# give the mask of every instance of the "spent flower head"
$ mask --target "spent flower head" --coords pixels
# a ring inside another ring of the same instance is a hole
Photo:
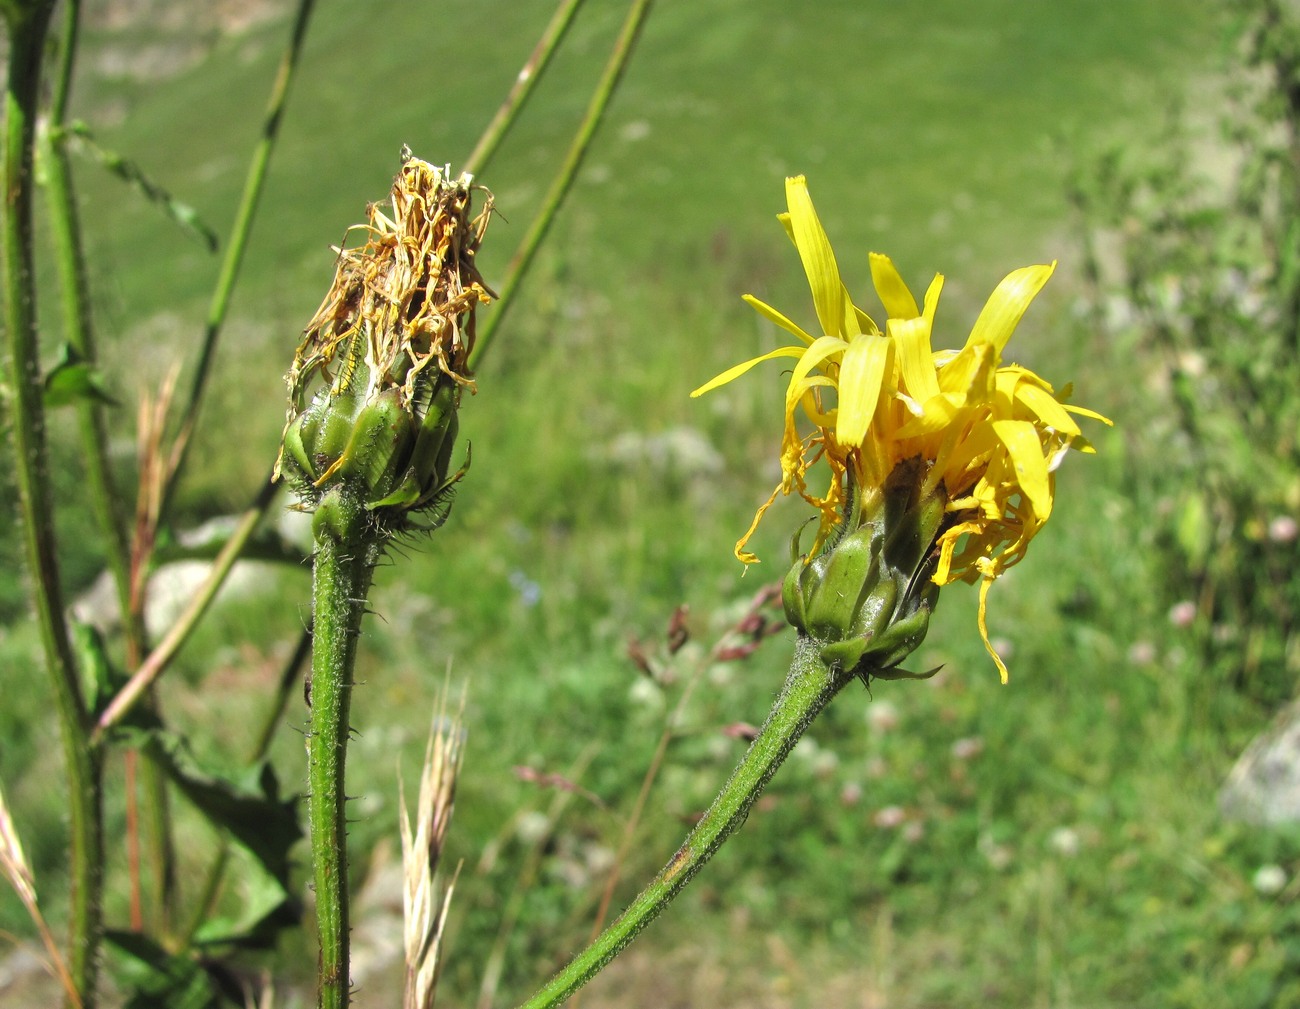
[[[463,390],[475,390],[467,365],[475,336],[475,310],[493,296],[475,266],[475,255],[491,217],[492,195],[463,173],[459,177],[403,152],[402,167],[394,182],[389,205],[370,204],[367,224],[355,227],[367,236],[361,247],[339,249],[334,282],[306,329],[286,379],[289,389],[288,420],[277,470],[291,480],[308,510],[329,512],[334,492],[356,499],[376,527],[390,532],[406,527],[410,514],[431,510],[445,514],[446,492],[460,474],[447,476],[457,426],[456,413]],[[471,200],[475,191],[485,194],[483,208],[474,217]]]
[[[736,546],[736,555],[747,564],[758,559],[744,547],[776,495],[796,492],[816,508],[820,519],[815,543],[787,578],[786,610],[802,631],[837,639],[827,657],[847,663],[867,662],[876,676],[893,667],[923,638],[937,587],[956,580],[980,583],[980,632],[1005,681],[1006,667],[989,644],[986,617],[988,587],[1019,559],[1052,513],[1055,470],[1068,449],[1093,452],[1072,415],[1111,422],[1090,410],[1068,404],[1069,386],[1059,392],[1029,369],[1002,362],[1005,347],[1026,309],[1053,273],[1056,263],[1015,269],[996,287],[960,348],[934,350],[932,340],[943,277],[936,274],[919,305],[887,255],[869,254],[871,278],[886,315],[883,327],[853,303],[842,280],[833,250],[817,216],[803,176],[786,179],[787,213],[778,216],[800,256],[812,293],[818,326],[812,333],[749,294],[744,300],[800,341],[730,368],[692,393],[694,397],[728,383],[763,361],[788,357],[795,361],[785,396],[780,482]],[[830,479],[821,493],[808,487],[810,469],[824,459]],[[866,580],[846,603],[846,585],[860,570]],[[813,424],[811,434],[800,433],[799,412]],[[890,583],[883,600],[876,583]]]

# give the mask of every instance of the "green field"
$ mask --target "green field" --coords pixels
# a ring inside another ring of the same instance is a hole
[[[498,1006],[527,995],[589,931],[608,859],[681,686],[655,687],[625,657],[628,636],[658,642],[675,606],[689,605],[694,643],[676,661],[681,678],[702,670],[622,876],[621,901],[668,857],[742,750],[721,728],[761,720],[788,664],[792,632],[773,638],[748,662],[708,663],[706,649],[766,581],[779,578],[799,506],[775,508],[752,545],[767,562],[744,576],[730,548],[776,480],[783,378],[777,365],[699,401],[687,393],[724,367],[777,345],[778,334],[739,300],[749,292],[805,322],[813,315],[799,263],[776,222],[786,174],[805,173],[851,290],[869,304],[868,251],[888,251],[914,290],[947,275],[936,345],[959,346],[985,297],[1011,268],[1059,258],[1058,273],[1019,329],[1010,354],[1116,420],[1091,458],[1070,458],[1058,486],[1058,513],[1025,562],[992,591],[992,632],[1010,648],[1011,685],[1002,687],[975,630],[975,591],[951,586],[914,667],[945,666],[936,680],[849,690],[816,725],[739,834],[679,902],[584,996],[586,1006],[1267,1007],[1300,997],[1300,923],[1294,889],[1262,897],[1251,880],[1265,864],[1300,870],[1300,835],[1222,821],[1215,795],[1234,758],[1269,715],[1198,666],[1165,613],[1182,596],[1150,553],[1144,504],[1123,480],[1140,380],[1118,348],[1082,325],[1079,226],[1065,195],[1069,172],[1117,144],[1140,163],[1176,107],[1202,126],[1215,120],[1233,32],[1223,12],[1189,0],[862,4],[726,0],[658,6],[577,185],[461,412],[474,461],[446,527],[381,567],[361,651],[351,766],[357,881],[396,850],[396,759],[411,782],[444,672],[467,687],[468,754],[450,841],[452,862],[463,859],[444,985],[445,1005],[473,1005],[487,954],[532,848],[520,825],[557,798],[511,771],[519,765],[573,776],[604,805],[571,795],[508,938]],[[426,4],[324,5],[314,21],[178,510],[185,525],[243,507],[274,456],[283,421],[283,371],[331,276],[331,246],[387,190],[402,143],[435,164],[464,158],[550,15],[546,5],[489,1],[461,10]],[[275,18],[240,34],[198,38],[149,20],[87,30],[75,105],[103,143],[128,155],[225,234],[287,25]],[[218,261],[114,180],[86,164],[80,178],[106,368],[125,404],[196,347]],[[309,608],[307,568],[269,571],[253,595],[220,608],[168,676],[162,703],[216,755],[245,749],[245,731]],[[519,127],[482,177],[499,206],[481,258],[489,283],[500,277],[560,159],[622,16],[621,4],[591,3]],[[13,604],[0,637],[7,701],[0,709],[0,776],[56,918],[64,853],[58,753],[35,636]],[[88,516],[79,510],[72,434],[56,423],[71,588],[83,589],[100,566]],[[187,43],[203,49],[193,66],[151,81],[109,71]],[[293,706],[274,758],[289,788],[302,779],[302,712]],[[401,964],[362,983],[357,1005],[394,1005]],[[29,933],[19,903],[2,894],[0,930]],[[313,955],[289,948],[287,985],[310,978]],[[126,455],[133,410],[117,418]]]

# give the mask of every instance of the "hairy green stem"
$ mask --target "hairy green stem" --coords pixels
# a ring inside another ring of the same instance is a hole
[[[817,714],[853,676],[820,660],[818,643],[802,634],[798,639],[790,673],[762,728],[711,806],[667,864],[622,915],[521,1008],[542,1009],[559,1005],[590,979],[652,922],[743,822],[756,799]]]
[[[199,355],[182,419],[181,432],[190,433],[196,424],[218,342],[251,233],[252,227],[264,188],[271,158],[278,136],[289,91],[297,69],[301,51],[314,5],[314,0],[299,0],[291,35],[281,60],[268,102],[259,142],[254,151],[238,210],[209,308]],[[183,467],[192,438],[185,438],[181,454],[162,499],[167,501]]]
[[[469,368],[475,369],[491,344],[520,284],[569,191],[597,129],[602,120],[634,49],[641,29],[649,13],[652,0],[634,0],[582,121],[541,208],[509,264],[506,277],[499,294],[496,310],[479,330],[476,344],[469,358]]]
[[[96,342],[90,309],[89,290],[82,235],[69,157],[66,148],[66,112],[76,51],[81,3],[77,0],[69,0],[65,7],[60,38],[60,62],[48,127],[44,132],[45,184],[57,269],[59,273],[63,327],[66,338],[82,361],[94,368],[97,360]],[[76,403],[90,501],[107,546],[107,562],[114,579],[122,614],[126,620],[130,611],[130,556],[125,513],[109,466],[107,426],[102,402],[87,396]]]
[[[339,501],[339,514],[347,514],[342,526],[359,534],[340,537],[328,531],[317,536],[313,591],[313,630],[308,747],[309,823],[313,862],[319,947],[318,1009],[344,1009],[350,1001],[348,883],[347,875],[345,767],[356,644],[379,546],[362,534],[367,517],[360,503]]]
[[[551,61],[583,0],[562,0],[530,56],[517,75],[513,86],[492,120],[482,133],[473,151],[463,166],[463,171],[472,175],[480,173],[490,161],[509,129],[518,118],[532,93]]]
[[[97,363],[97,351],[89,298],[89,287],[80,222],[70,160],[66,148],[66,115],[76,54],[81,6],[80,0],[69,0],[65,6],[59,44],[60,59],[48,124],[43,133],[45,185],[57,270],[59,275],[63,326],[66,339],[82,362],[93,369]],[[107,425],[103,403],[92,397],[82,397],[75,405],[86,470],[88,496],[106,545],[107,566],[113,577],[127,638],[127,668],[136,668],[147,648],[143,614],[133,603],[130,545],[122,496],[118,492],[109,462]],[[165,924],[174,894],[175,869],[165,777],[153,759],[146,755],[141,765],[148,832],[151,839],[156,919]]]
[[[9,28],[9,63],[5,102],[5,138],[3,158],[4,209],[0,247],[9,360],[10,408],[14,456],[28,568],[33,582],[34,602],[58,714],[68,779],[71,872],[69,963],[73,982],[84,1006],[93,1007],[101,917],[102,862],[101,769],[98,753],[88,745],[88,714],[64,618],[47,462],[32,261],[32,150],[45,39],[53,3],[8,1],[1,7]]]

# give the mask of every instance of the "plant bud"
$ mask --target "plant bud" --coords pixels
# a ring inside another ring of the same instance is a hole
[[[474,310],[492,296],[475,267],[474,257],[490,216],[491,196],[477,217],[470,217],[471,194],[477,189],[468,175],[458,177],[407,155],[392,190],[391,209],[372,205],[364,232],[370,237],[361,248],[340,251],[333,285],[306,330],[289,374],[290,406],[278,468],[299,494],[301,508],[318,513],[314,529],[332,536],[351,523],[380,539],[419,525],[412,517],[432,510],[434,526],[446,515],[448,491],[467,467],[449,476],[462,391],[475,389],[467,367],[475,330]],[[304,408],[313,384],[319,386]]]
[[[820,644],[821,659],[864,677],[897,678],[913,675],[896,667],[923,641],[939,591],[930,578],[936,562],[934,547],[944,516],[945,501],[941,492],[921,493],[920,465],[899,464],[881,492],[862,506],[851,494],[844,523],[816,558],[798,557],[783,582],[783,601],[788,619],[801,632]]]

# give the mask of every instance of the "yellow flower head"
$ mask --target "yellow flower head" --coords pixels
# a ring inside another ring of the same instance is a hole
[[[1004,570],[1019,561],[1052,512],[1055,469],[1068,449],[1093,452],[1070,414],[1111,422],[1093,411],[1065,404],[1046,381],[1023,367],[1002,364],[1002,352],[1026,309],[1053,273],[1056,264],[1024,267],[1009,274],[992,293],[960,350],[933,350],[931,334],[944,277],[936,275],[919,306],[888,256],[869,255],[873,284],[887,316],[883,327],[853,304],[840,276],[834,253],[815,211],[803,176],[786,179],[788,213],[778,216],[800,255],[812,292],[819,332],[810,334],[774,308],[747,294],[745,301],[801,341],[732,367],[692,393],[695,397],[731,381],[762,361],[777,358],[796,359],[786,393],[781,482],[736,546],[737,557],[748,564],[757,560],[744,546],[778,493],[797,492],[820,512],[820,528],[810,558],[835,527],[844,522],[849,480],[859,489],[858,506],[871,508],[896,464],[920,458],[921,494],[943,494],[947,514],[934,548],[939,552],[932,580],[939,586],[955,580],[981,581],[979,623],[982,636],[1005,682],[1006,668],[989,643],[985,611],[989,587]],[[809,468],[823,457],[830,467],[830,481],[820,497],[806,486]],[[815,429],[801,436],[795,419],[800,407]]]

